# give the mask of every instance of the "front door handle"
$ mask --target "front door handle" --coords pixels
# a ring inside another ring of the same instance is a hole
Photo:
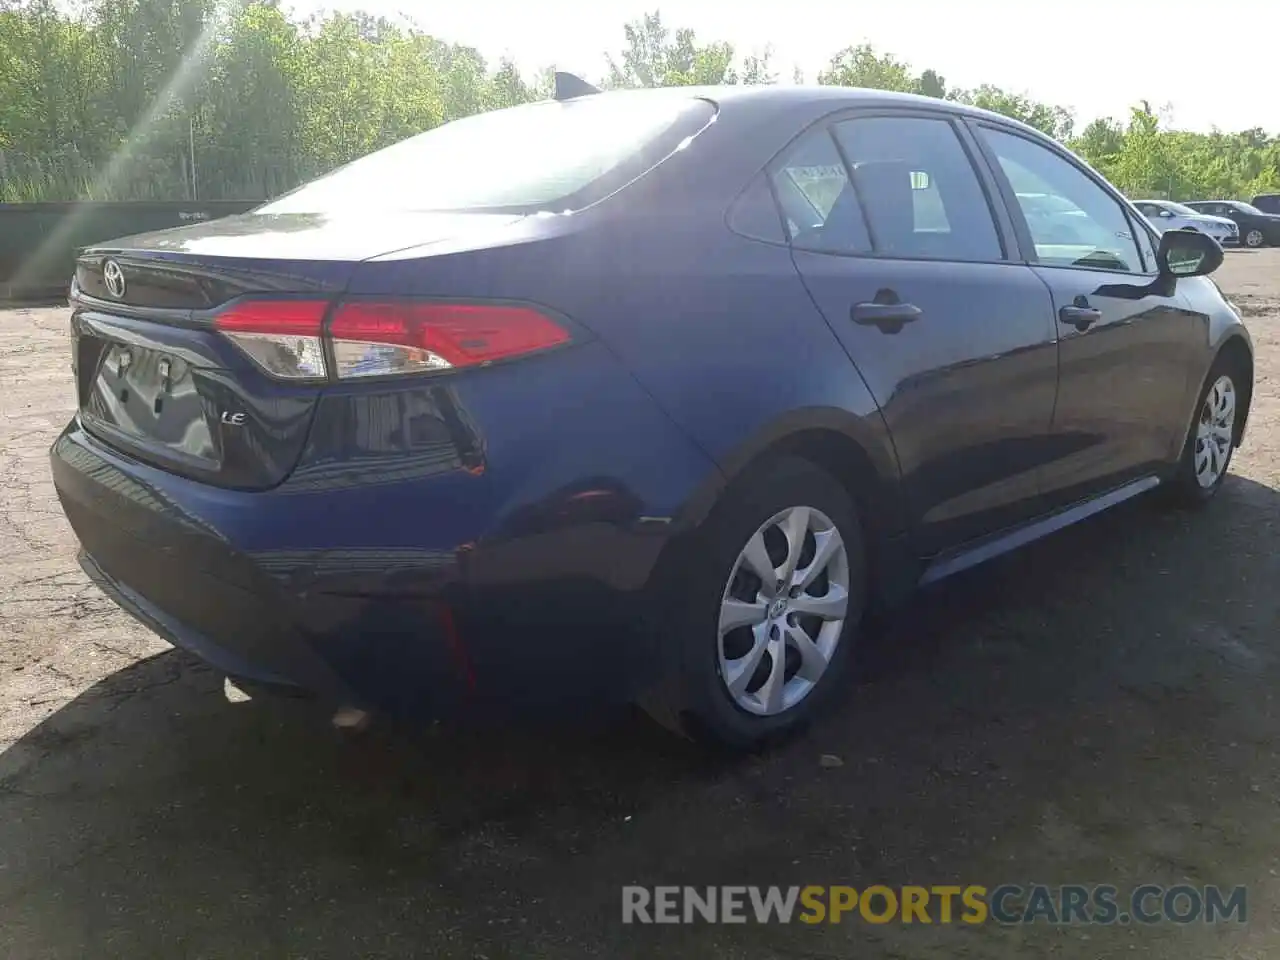
[[[854,323],[865,326],[876,326],[884,333],[898,333],[904,325],[922,317],[923,311],[914,304],[906,303],[865,302],[856,304],[851,308],[851,318]]]
[[[1078,332],[1084,332],[1103,318],[1101,311],[1090,306],[1085,298],[1080,297],[1071,305],[1063,306],[1059,312],[1059,319],[1061,323],[1074,326]]]

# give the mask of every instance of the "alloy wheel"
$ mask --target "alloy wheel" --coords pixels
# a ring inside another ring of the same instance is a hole
[[[796,505],[783,510],[761,525],[740,551],[722,596],[719,621],[718,658],[720,676],[734,704],[753,715],[768,716],[785,712],[804,700],[821,680],[840,641],[848,614],[850,569],[847,547],[834,523],[818,509]]]
[[[1206,395],[1200,414],[1196,432],[1194,466],[1196,479],[1201,488],[1208,489],[1218,482],[1226,468],[1233,440],[1236,400],[1236,394],[1233,382],[1229,376],[1221,375],[1212,385]]]
[[[1262,231],[1254,229],[1247,232],[1245,238],[1245,242],[1248,247],[1255,248],[1263,246],[1264,239]]]

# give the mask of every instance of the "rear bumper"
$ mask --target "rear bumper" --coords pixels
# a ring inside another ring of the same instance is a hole
[[[231,543],[226,534],[183,505],[170,491],[150,484],[130,470],[131,463],[104,449],[74,421],[52,447],[51,460],[54,482],[62,508],[81,544],[79,561],[89,578],[123,609],[166,640],[194,654],[225,674],[274,686],[298,687],[343,703],[363,700],[319,652],[300,609],[306,598],[284,589]]]
[[[288,690],[308,689],[300,686],[298,672],[289,677],[270,672],[263,664],[252,658],[244,658],[220,646],[167,614],[104,571],[95,559],[82,549],[76,557],[82,569],[92,582],[114,602],[147,628],[172,644],[193,653],[216,669],[230,677]]]
[[[679,507],[712,467],[624,375],[595,388],[596,404],[580,408],[595,417],[602,403],[617,413],[599,426],[570,422],[570,407],[539,413],[581,439],[557,457],[554,442],[491,429],[484,436],[484,469],[386,456],[385,442],[366,457],[348,445],[344,466],[304,469],[275,490],[251,492],[214,488],[135,461],[106,446],[72,420],[50,450],[53,484],[81,547],[85,571],[116,602],[153,631],[235,678],[310,691],[334,701],[416,717],[444,716],[464,708],[545,710],[630,698],[660,677],[665,659],[645,622],[653,572],[672,535]],[[313,439],[314,462],[332,464],[340,446],[332,436]],[[477,410],[462,387],[455,398],[460,409]],[[403,404],[421,422],[423,404]],[[522,370],[520,383],[536,381],[537,374]]]

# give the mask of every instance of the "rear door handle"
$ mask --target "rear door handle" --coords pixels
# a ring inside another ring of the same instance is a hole
[[[1078,332],[1084,332],[1101,319],[1102,315],[1100,310],[1087,306],[1087,301],[1085,305],[1078,303],[1071,305],[1063,306],[1059,312],[1059,319],[1062,323],[1074,326]]]
[[[905,324],[915,321],[923,316],[923,311],[912,303],[893,303],[865,302],[856,304],[851,308],[851,318],[853,322],[865,326],[876,326],[884,333],[898,333]]]

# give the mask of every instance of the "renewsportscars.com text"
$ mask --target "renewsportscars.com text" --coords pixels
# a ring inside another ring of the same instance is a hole
[[[1069,924],[1243,923],[1247,921],[1247,892],[1244,886],[1231,887],[1141,884],[1125,891],[1108,884],[1023,885],[1005,884],[989,888],[983,885],[883,886],[736,886],[704,887],[676,886],[627,886],[622,889],[622,918],[624,923],[663,924],[718,923],[837,923],[854,920],[874,924],[900,923],[907,924]]]

